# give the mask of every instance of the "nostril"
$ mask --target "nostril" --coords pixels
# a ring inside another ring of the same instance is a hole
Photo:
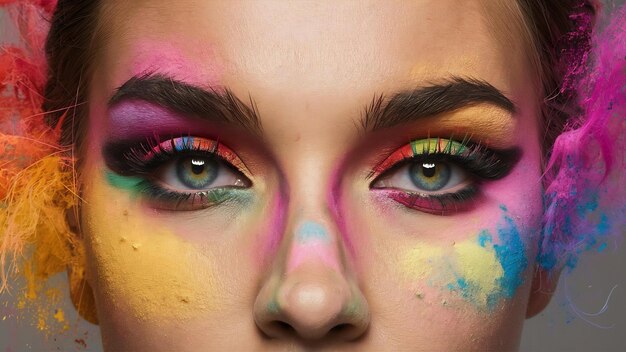
[[[335,326],[328,331],[328,336],[334,339],[337,339],[345,341],[349,341],[357,339],[362,336],[366,329],[366,327],[362,328],[356,325],[349,323],[343,323]]]
[[[369,312],[366,301],[358,288],[353,282],[348,280],[340,273],[316,262],[302,264],[285,275],[287,276],[272,275],[267,283],[261,288],[254,305],[254,319],[257,326],[264,335],[272,339],[291,339],[295,338],[301,341],[324,341],[328,338],[338,341],[353,341],[366,332],[369,324]]]
[[[281,321],[276,321],[274,324],[276,325],[277,329],[281,330],[287,333],[289,333],[294,332],[294,328],[289,324],[285,322]]]
[[[287,336],[297,334],[295,330],[289,323],[279,320],[275,320],[271,322],[267,325],[267,326],[271,332],[272,337]]]
[[[351,324],[343,323],[344,324],[339,324],[333,327],[329,332],[333,334],[340,334],[345,332],[351,328],[352,326]]]
[[[268,329],[265,333],[270,332],[269,335],[274,338],[279,337],[295,336],[297,335],[302,336],[302,333],[297,331],[292,325],[284,321],[280,320],[275,320],[266,325]],[[353,324],[347,323],[341,323],[334,326],[329,330],[324,335],[332,339],[344,337],[351,340],[350,336],[355,332],[356,328]]]

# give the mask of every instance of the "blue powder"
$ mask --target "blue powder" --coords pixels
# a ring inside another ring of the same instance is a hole
[[[497,231],[500,244],[493,244],[493,237],[487,229],[480,232],[477,238],[478,244],[484,248],[493,248],[497,258],[503,270],[503,276],[497,280],[499,290],[488,295],[486,304],[488,309],[494,309],[499,301],[504,298],[512,298],[515,294],[517,289],[523,282],[523,274],[528,265],[528,260],[526,254],[526,248],[518,230],[512,218],[506,215],[507,209],[504,205],[499,206],[505,214],[503,218],[505,222],[500,225]],[[476,285],[455,273],[455,281],[447,285],[448,290],[457,292],[460,296],[469,301],[475,301],[475,294],[479,289]]]
[[[557,258],[554,252],[555,251],[546,252],[548,251],[540,251],[537,256],[536,260],[540,266],[544,269],[549,271],[555,267],[557,263]]]
[[[602,213],[600,216],[600,220],[597,226],[596,227],[596,234],[600,235],[601,236],[605,236],[609,234],[611,229],[610,223],[608,218],[606,214]]]
[[[455,272],[456,281],[447,285],[448,289],[452,291],[458,292],[464,299],[471,301],[473,300],[473,292],[476,292],[477,288],[469,282],[463,278],[459,277]]]
[[[523,282],[523,275],[524,271],[528,265],[525,246],[516,225],[511,217],[505,214],[504,219],[506,224],[498,229],[498,235],[501,244],[496,244],[493,246],[504,272],[503,277],[498,280],[503,293],[505,297],[509,298],[513,297],[517,289]],[[500,207],[505,210],[506,208]]]
[[[565,267],[571,270],[575,268],[578,262],[579,256],[577,255],[570,255],[567,260],[565,264]]]
[[[296,235],[299,242],[304,243],[312,241],[319,241],[328,242],[329,240],[328,235],[326,230],[323,226],[316,222],[310,221],[306,221],[302,224],[301,224]]]
[[[478,239],[479,245],[484,248],[486,248],[486,244],[488,243],[491,244],[492,242],[492,237],[489,233],[488,231],[484,230],[479,234]]]
[[[518,229],[513,220],[510,216],[506,215],[507,209],[503,204],[499,207],[505,214],[503,218],[505,223],[499,226],[497,231],[500,244],[492,244],[492,236],[487,230],[483,230],[479,235],[477,241],[481,247],[487,248],[487,245],[492,245],[498,260],[503,270],[503,276],[498,279],[499,292],[494,292],[487,297],[487,307],[492,310],[502,298],[512,298],[515,294],[517,289],[523,282],[523,274],[528,265],[528,261],[525,246]],[[460,285],[465,282],[459,279],[453,288],[458,289],[465,298],[472,288],[467,285]]]
[[[272,299],[267,305],[267,311],[270,313],[275,314],[279,312],[280,310],[280,308],[276,300],[274,299]]]
[[[586,189],[578,193],[574,188],[573,193],[576,197],[577,204],[574,211],[563,216],[563,220],[561,224],[550,223],[546,224],[542,235],[547,241],[542,240],[540,249],[536,259],[538,263],[543,269],[550,270],[560,267],[570,270],[575,268],[581,255],[586,251],[597,249],[598,253],[607,249],[605,236],[609,236],[614,229],[608,215],[602,211],[600,204],[600,195],[596,190]],[[552,210],[557,214],[568,209],[558,206]],[[554,231],[558,231],[560,236],[554,239]],[[555,195],[553,194],[545,198],[546,202]]]
[[[597,193],[595,193],[590,196],[591,199],[585,203],[577,206],[577,213],[579,217],[584,217],[585,215],[594,211],[598,208],[598,199],[599,197]]]

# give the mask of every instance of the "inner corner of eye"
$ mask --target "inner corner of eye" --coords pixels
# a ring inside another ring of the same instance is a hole
[[[385,183],[386,179],[390,176],[387,175],[389,171],[386,171],[381,174],[377,176],[376,175],[373,179],[369,184],[369,189],[379,189],[384,188],[386,187]]]

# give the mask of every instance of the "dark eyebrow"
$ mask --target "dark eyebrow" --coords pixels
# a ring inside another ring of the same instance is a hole
[[[370,105],[366,108],[365,113],[361,120],[361,126],[366,131],[373,131],[415,121],[422,118],[456,110],[460,108],[485,103],[494,104],[512,113],[516,111],[515,104],[500,91],[486,81],[457,77],[453,77],[441,83],[434,84],[395,94],[388,100],[382,95],[375,97]]]
[[[149,74],[133,77],[116,89],[108,103],[110,107],[126,100],[133,100],[138,99],[153,103],[180,113],[220,123],[237,125],[256,135],[260,135],[262,131],[258,111],[251,97],[249,97],[250,106],[243,102],[228,89],[221,90],[205,89],[179,81],[167,76],[159,74]]]

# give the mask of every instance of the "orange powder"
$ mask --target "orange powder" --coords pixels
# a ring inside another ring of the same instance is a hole
[[[1,200],[0,223],[0,263],[2,267],[0,292],[6,289],[14,292],[18,298],[17,307],[20,311],[20,319],[32,320],[31,323],[47,335],[54,335],[69,328],[68,323],[58,309],[65,287],[56,287],[60,284],[48,282],[49,278],[58,273],[64,272],[68,266],[78,266],[80,261],[77,254],[82,250],[71,233],[65,220],[65,214],[75,203],[71,169],[64,167],[64,160],[58,156],[51,155],[28,161],[28,166],[10,177],[11,182],[7,184],[5,197]],[[16,147],[27,142],[16,138],[14,142]]]

